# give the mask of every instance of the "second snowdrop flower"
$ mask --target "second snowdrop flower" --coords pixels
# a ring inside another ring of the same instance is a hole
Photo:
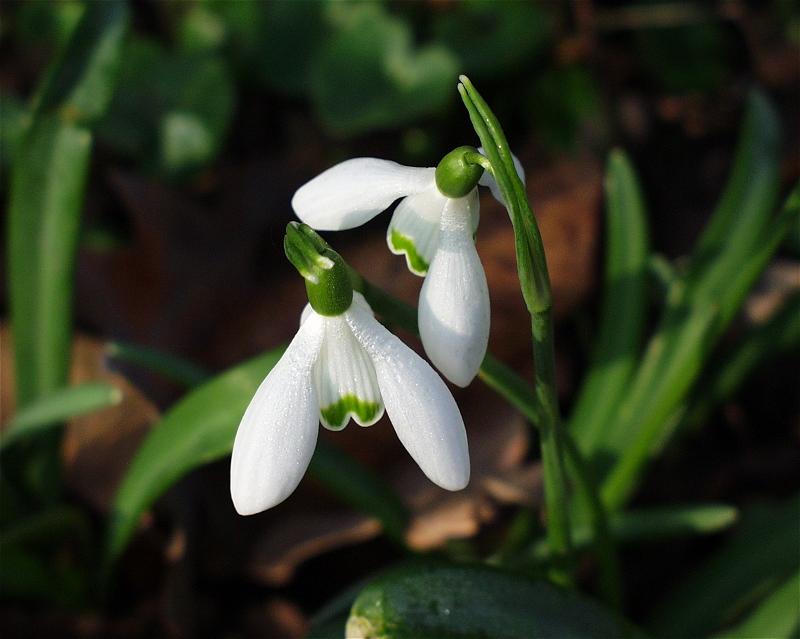
[[[287,229],[286,254],[306,281],[309,303],[302,315],[300,329],[284,354],[260,386],[242,418],[234,444],[231,466],[231,495],[239,514],[254,514],[278,504],[294,491],[306,470],[315,449],[319,422],[333,431],[343,428],[352,417],[361,426],[371,425],[387,412],[399,439],[426,475],[437,485],[453,491],[467,486],[470,472],[467,440],[462,417],[446,385],[430,366],[376,320],[363,296],[352,290],[347,269],[340,256],[309,228],[292,222]]]
[[[319,230],[341,230],[359,226],[389,207],[396,199],[403,198],[395,210],[387,232],[387,242],[392,253],[404,254],[410,271],[426,277],[420,296],[418,320],[421,338],[427,355],[448,380],[460,386],[467,386],[476,375],[487,349],[490,324],[489,294],[484,271],[473,242],[479,218],[477,184],[486,185],[498,197],[497,186],[481,166],[488,161],[472,147],[459,147],[447,155],[436,168],[406,167],[390,161],[372,158],[356,158],[339,164],[326,171],[299,189],[292,200],[293,208],[301,220]]]

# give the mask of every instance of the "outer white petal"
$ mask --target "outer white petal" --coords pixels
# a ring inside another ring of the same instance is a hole
[[[398,255],[404,254],[410,271],[424,277],[438,245],[441,214],[447,200],[438,190],[434,184],[431,188],[405,198],[398,204],[387,230],[387,243],[391,251]]]
[[[315,448],[318,431],[318,403],[311,379],[313,366],[319,352],[324,333],[322,317],[312,314],[301,327],[284,354],[257,390],[240,423],[234,443],[231,464],[231,496],[237,512],[242,515],[255,514],[279,504],[295,490],[306,470]]]
[[[488,171],[485,171],[479,180],[478,184],[489,188],[492,194],[497,201],[504,205],[505,203],[501,193],[499,187],[494,178]],[[516,156],[512,152],[512,159],[517,173],[524,185],[526,179],[524,169]],[[486,157],[483,147],[478,147],[477,151]]]
[[[319,356],[314,367],[314,379],[318,398],[321,420],[324,426],[333,430],[339,430],[345,427],[351,417],[360,425],[365,426],[371,425],[378,421],[384,413],[384,409],[374,367],[368,355],[354,337],[343,316],[324,317],[325,334]]]
[[[490,327],[490,308],[489,295],[485,274],[474,244],[471,226],[472,210],[478,206],[477,192],[473,191],[467,197],[450,200],[443,212],[439,247],[426,277],[420,294],[418,318],[421,339],[427,355],[439,371],[451,382],[462,387],[467,386],[474,378],[486,353]]]
[[[301,221],[318,230],[342,230],[360,226],[387,208],[398,198],[420,192],[430,187],[434,180],[435,169],[406,167],[391,161],[373,158],[356,158],[335,165],[298,189],[292,200],[292,207]]]
[[[460,490],[468,484],[470,472],[467,438],[462,418],[454,399],[444,382],[428,364],[395,336],[386,329],[364,308],[354,304],[344,315],[356,338],[373,360],[386,411],[402,444],[430,480],[447,490]]]

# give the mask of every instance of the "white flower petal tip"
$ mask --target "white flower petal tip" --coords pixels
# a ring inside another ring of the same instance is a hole
[[[463,488],[469,483],[470,469],[467,437],[462,417],[448,388],[432,368],[421,358],[363,309],[355,305],[344,315],[355,337],[372,359],[386,411],[401,442],[428,478],[442,488],[455,491]]]
[[[489,188],[495,199],[505,206],[505,202],[503,198],[498,185],[493,176],[486,170],[479,180],[478,184]],[[512,159],[517,173],[524,185],[526,178],[524,169],[518,158],[512,153]],[[477,148],[478,152],[486,157],[486,154],[482,146]]]
[[[490,299],[484,271],[473,242],[469,211],[477,206],[477,194],[474,192],[464,198],[451,200],[443,211],[440,243],[420,293],[418,320],[421,338],[426,354],[437,369],[452,383],[462,387],[469,385],[475,377],[486,354],[490,329]]]
[[[404,198],[399,204],[393,215],[387,231],[387,243],[392,253],[405,256],[406,262],[410,271],[419,276],[425,275],[438,245],[441,215],[447,200],[435,186],[424,191]]]
[[[362,225],[390,206],[396,199],[425,190],[434,180],[434,169],[406,167],[390,161],[373,158],[355,158],[336,165],[325,171],[298,189],[292,199],[292,206],[299,219],[317,230],[330,231],[349,229]]]
[[[256,514],[282,502],[295,490],[310,463],[317,442],[319,409],[315,390],[309,382],[312,368],[320,349],[323,333],[322,317],[311,315],[304,323],[282,357],[259,387],[245,412],[236,434],[231,461],[230,485],[232,500],[237,512],[242,515]]]

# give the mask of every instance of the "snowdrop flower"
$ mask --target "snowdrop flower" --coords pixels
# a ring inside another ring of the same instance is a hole
[[[231,495],[237,511],[243,515],[255,514],[279,504],[295,490],[310,462],[317,441],[318,421],[331,430],[342,430],[351,418],[364,427],[375,423],[386,411],[402,444],[431,481],[448,490],[461,490],[468,483],[470,471],[467,439],[460,411],[444,382],[427,363],[377,321],[364,297],[352,290],[347,269],[341,257],[309,228],[292,222],[287,230],[286,254],[306,279],[309,302],[302,314],[300,328],[284,354],[257,390],[239,425],[234,444],[231,465]]]
[[[426,277],[419,298],[418,322],[425,353],[447,379],[459,386],[467,386],[474,378],[486,353],[490,326],[490,301],[485,275],[474,243],[479,217],[477,184],[488,186],[497,199],[503,202],[495,181],[481,166],[487,160],[473,147],[459,147],[447,155],[436,168],[414,168],[375,158],[358,158],[343,162],[327,170],[300,188],[293,197],[292,206],[302,221],[319,230],[342,230],[362,225],[390,206],[397,198],[403,198],[396,208],[387,231],[387,242],[392,253],[404,255],[409,268],[413,273]]]

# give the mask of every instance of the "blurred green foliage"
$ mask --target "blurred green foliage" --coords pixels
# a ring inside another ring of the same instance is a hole
[[[218,56],[201,51],[194,53],[170,52],[156,42],[140,37],[129,39],[123,52],[119,87],[106,115],[98,125],[97,134],[101,141],[122,155],[135,159],[152,171],[166,175],[178,175],[206,165],[214,160],[222,145],[234,111],[235,91],[231,75],[224,60]]]

